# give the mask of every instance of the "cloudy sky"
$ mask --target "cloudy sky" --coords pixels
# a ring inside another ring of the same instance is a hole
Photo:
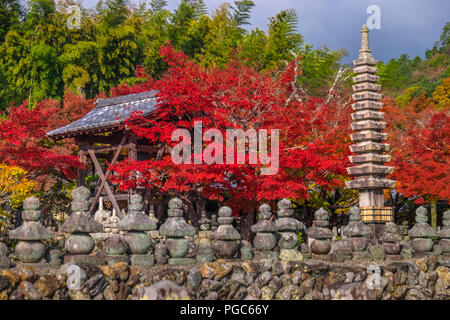
[[[446,22],[450,21],[450,0],[445,0],[255,0],[256,4],[252,12],[250,28],[259,28],[267,31],[268,17],[272,16],[284,9],[295,8],[299,18],[298,30],[305,38],[306,42],[317,47],[325,46],[331,49],[345,48],[350,55],[343,62],[349,62],[356,57],[360,44],[360,26],[365,23],[370,15],[366,13],[368,6],[377,5],[380,9],[380,29],[373,29],[370,34],[371,48],[375,57],[384,61],[399,57],[402,53],[406,53],[413,57],[417,55],[424,56],[425,50],[431,48],[438,39]],[[204,0],[210,11],[227,0]],[[89,7],[96,5],[98,0],[84,0],[84,6]],[[179,0],[168,0],[169,8],[173,9],[177,7]],[[145,0],[130,0],[136,4]]]

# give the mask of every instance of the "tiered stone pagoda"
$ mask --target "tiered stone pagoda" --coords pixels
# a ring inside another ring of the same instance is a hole
[[[353,110],[351,128],[356,132],[351,135],[351,139],[355,144],[351,145],[350,150],[357,155],[349,156],[350,161],[354,166],[347,168],[347,172],[354,177],[354,180],[346,182],[348,187],[359,191],[359,206],[362,210],[362,222],[388,222],[392,220],[391,208],[384,207],[384,200],[383,189],[388,189],[394,187],[396,181],[387,179],[386,176],[392,173],[395,168],[383,165],[392,158],[387,154],[390,145],[382,142],[387,139],[387,133],[380,132],[386,127],[386,123],[382,121],[385,113],[379,111],[382,107],[380,90],[381,86],[375,83],[380,79],[376,74],[379,70],[374,66],[378,63],[373,57],[369,48],[368,27],[364,24],[362,31],[361,49],[357,60],[354,61],[354,71],[357,75],[353,79],[353,87],[354,93],[352,97],[355,102],[352,106]]]

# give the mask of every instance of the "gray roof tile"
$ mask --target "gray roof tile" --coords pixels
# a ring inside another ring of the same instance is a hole
[[[121,124],[130,117],[131,114],[136,111],[141,111],[143,116],[146,116],[150,114],[155,110],[158,103],[156,95],[157,91],[155,90],[145,92],[104,99],[99,99],[95,102],[96,107],[79,120],[57,129],[50,131],[45,134],[49,137],[55,137],[63,135],[72,135],[80,131],[84,131],[103,128]]]

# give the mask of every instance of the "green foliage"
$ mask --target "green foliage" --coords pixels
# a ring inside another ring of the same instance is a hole
[[[299,80],[303,87],[305,87],[313,96],[322,96],[327,93],[327,90],[332,86],[336,72],[339,68],[340,62],[343,57],[347,55],[346,50],[331,51],[326,48],[313,50],[311,46],[307,45],[302,53],[302,58],[301,62],[303,75]]]
[[[233,13],[232,18],[234,23],[238,26],[250,24],[248,20],[250,19],[250,12],[254,6],[255,5],[253,1],[251,0],[241,0],[239,1],[235,1],[235,7],[231,10],[233,10]]]
[[[276,67],[279,62],[284,62],[291,61],[293,58],[291,51],[298,53],[300,50],[303,43],[303,37],[296,32],[298,21],[297,15],[294,9],[289,9],[281,12],[274,17],[268,19],[270,20],[268,35],[266,52],[265,57],[267,67]]]
[[[20,4],[18,0],[0,0],[0,43],[3,42],[7,32],[14,27],[19,23],[19,19],[22,14],[22,10]]]
[[[69,2],[58,3],[58,11],[54,0],[28,0],[28,12],[22,13],[18,0],[1,0],[4,5],[0,8],[0,110],[4,110],[12,103],[19,104],[26,99],[32,107],[37,101],[47,98],[61,99],[66,88],[90,98],[119,84],[136,82],[135,71],[136,66],[143,66],[148,74],[157,79],[163,75],[167,67],[160,57],[159,48],[169,40],[175,47],[206,66],[223,66],[235,55],[246,63],[262,70],[283,67],[296,56],[303,56],[302,64],[307,77],[302,77],[301,84],[309,89],[312,93],[319,92],[332,81],[343,54],[325,49],[315,50],[303,44],[303,37],[297,32],[297,15],[293,9],[283,11],[270,18],[268,32],[257,29],[247,30],[242,27],[248,25],[255,2],[251,0],[237,0],[230,4],[225,3],[208,15],[207,8],[203,0],[182,0],[174,10],[168,10],[166,0],[152,0],[148,4],[132,5],[129,0],[111,0],[99,1],[95,10],[81,10],[81,29],[68,29],[67,22],[70,13],[66,9]]]
[[[406,54],[397,59],[392,59],[387,63],[380,62],[377,67],[379,68],[380,83],[386,94],[397,99],[398,105],[405,105],[413,98],[425,93],[427,97],[431,97],[437,86],[441,85],[443,80],[450,76],[450,22],[447,22],[440,37],[440,40],[435,43],[433,48],[425,52],[425,59],[423,60],[418,57],[411,60]]]
[[[111,28],[115,28],[119,26],[127,19],[129,2],[128,0],[106,0],[100,7],[101,14],[100,18],[101,18],[102,27],[106,29]]]
[[[296,245],[297,247],[301,245],[304,241],[303,237],[303,233],[301,232],[300,232],[298,234],[297,244]]]
[[[135,72],[135,67],[138,63],[139,59],[139,52],[136,40],[136,36],[134,28],[130,26],[122,26],[124,27],[109,29],[104,32],[98,34],[97,38],[98,54],[98,61],[100,69],[100,73],[99,87],[100,91],[109,91],[109,89],[123,81],[134,78]]]
[[[396,101],[399,106],[404,106],[408,104],[411,100],[413,98],[418,96],[418,95],[421,91],[421,87],[419,86],[414,86],[407,88],[403,93],[398,96],[397,95]]]

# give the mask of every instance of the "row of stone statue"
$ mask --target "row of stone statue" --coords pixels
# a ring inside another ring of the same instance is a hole
[[[332,242],[332,233],[329,228],[329,214],[322,208],[316,211],[313,224],[301,238],[307,237],[307,241],[299,245],[299,233],[305,229],[303,223],[293,218],[293,209],[290,201],[286,199],[279,200],[277,214],[273,215],[269,205],[264,204],[259,207],[258,222],[250,229],[256,234],[253,240],[253,247],[248,241],[242,240],[239,233],[233,226],[232,209],[223,205],[218,212],[218,227],[212,232],[209,221],[204,215],[201,220],[199,232],[183,219],[182,201],[176,197],[169,202],[168,217],[157,231],[157,223],[142,212],[143,204],[141,195],[131,196],[128,214],[116,224],[122,235],[112,234],[103,243],[103,248],[94,254],[95,241],[91,234],[103,232],[103,225],[95,220],[88,214],[90,191],[83,186],[72,191],[71,214],[59,230],[69,235],[65,242],[64,263],[81,263],[108,264],[118,262],[127,262],[137,266],[148,267],[155,263],[162,264],[183,265],[212,261],[216,259],[272,260],[277,259],[292,261],[299,261],[308,258],[336,261],[372,259],[406,259],[415,256],[419,257],[437,253],[447,260],[450,256],[450,211],[446,211],[443,216],[443,226],[438,235],[428,223],[427,210],[421,206],[416,212],[416,223],[409,233],[410,241],[402,240],[400,227],[391,222],[385,225],[382,237],[374,242],[370,237],[371,229],[361,221],[360,209],[356,207],[350,208],[350,222],[342,229],[343,239]],[[14,251],[19,263],[36,265],[49,263],[54,266],[61,263],[61,251],[56,248],[47,250],[43,241],[52,239],[54,234],[41,224],[42,212],[38,199],[31,197],[24,201],[22,214],[23,224],[8,234],[9,238],[18,240]],[[7,247],[0,243],[0,267],[6,268],[10,266]],[[156,231],[161,239],[155,244],[150,234]],[[197,243],[192,251],[194,235]],[[440,240],[438,244],[434,245],[437,236]]]

